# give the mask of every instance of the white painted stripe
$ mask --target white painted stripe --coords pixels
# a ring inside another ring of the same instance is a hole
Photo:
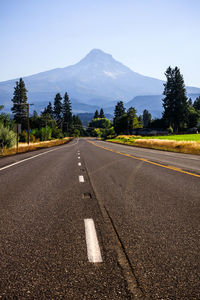
[[[84,219],[85,227],[86,241],[87,249],[87,253],[89,262],[96,263],[102,262],[102,258],[100,249],[97,236],[93,219]]]
[[[78,159],[80,159],[80,156],[78,156]]]
[[[84,178],[81,174],[79,177],[79,182],[84,182]]]
[[[79,161],[78,166],[81,166],[81,163]]]
[[[79,140],[78,139],[76,143],[64,145],[62,148],[62,146],[55,149],[52,149],[39,154],[33,156],[19,161],[3,167],[1,169],[0,167],[0,171],[1,171],[8,168],[21,163],[35,158],[48,153],[54,151],[61,149],[65,147],[73,146],[77,144]],[[25,152],[23,153],[27,153],[29,152]]]

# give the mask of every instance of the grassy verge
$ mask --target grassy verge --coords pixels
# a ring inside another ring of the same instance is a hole
[[[57,139],[49,141],[45,141],[36,143],[30,143],[29,145],[26,143],[19,143],[18,152],[18,153],[22,153],[39,149],[43,148],[47,148],[64,144],[69,142],[72,138],[71,137],[67,137],[62,139]],[[17,153],[17,150],[16,146],[10,149],[4,148],[2,152],[0,152],[0,156],[5,156],[12,155]]]
[[[179,135],[165,136],[143,137],[138,136],[122,135],[115,137],[117,138],[106,140],[111,142],[123,144],[140,147],[155,149],[159,150],[163,150],[183,153],[196,154],[200,155],[200,134],[192,134],[190,135]]]

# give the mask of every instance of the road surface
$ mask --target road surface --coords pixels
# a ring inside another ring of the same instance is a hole
[[[200,299],[199,278],[199,212],[200,190],[200,160],[199,156],[173,153],[118,145],[90,139],[78,139],[65,145],[0,159],[0,299],[82,299],[167,299],[194,300]]]

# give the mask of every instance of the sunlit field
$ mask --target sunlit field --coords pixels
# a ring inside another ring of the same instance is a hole
[[[200,154],[200,134],[187,134],[185,135],[178,135],[156,136],[152,136],[146,137],[127,135],[120,135],[113,139],[108,140],[108,141],[134,146],[163,150],[169,151],[186,153],[195,154]]]
[[[0,152],[0,156],[4,156],[11,155],[18,153],[21,153],[35,150],[43,148],[47,148],[55,146],[64,144],[69,142],[72,138],[68,137],[61,139],[57,139],[49,141],[45,141],[36,143],[30,143],[29,145],[26,143],[19,143],[18,150],[18,152],[16,146],[12,148],[7,149],[5,148]]]

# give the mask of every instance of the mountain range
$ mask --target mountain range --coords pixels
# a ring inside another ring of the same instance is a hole
[[[93,112],[103,106],[105,112],[109,113],[113,113],[116,102],[120,100],[124,101],[126,107],[134,106],[138,113],[142,113],[145,108],[149,110],[154,117],[160,116],[162,111],[162,99],[163,85],[164,81],[142,75],[133,71],[129,68],[116,60],[110,55],[98,49],[93,49],[90,53],[85,56],[82,60],[75,64],[64,68],[59,68],[29,76],[23,78],[28,92],[28,98],[29,102],[34,103],[34,109],[40,111],[47,105],[49,101],[53,102],[56,93],[63,95],[67,91],[71,100],[74,113],[89,112]],[[0,82],[0,104],[3,104],[6,110],[10,109],[12,103],[10,100],[13,96],[14,86],[17,79]],[[192,87],[186,87],[188,95],[194,99],[200,94],[200,88]]]

